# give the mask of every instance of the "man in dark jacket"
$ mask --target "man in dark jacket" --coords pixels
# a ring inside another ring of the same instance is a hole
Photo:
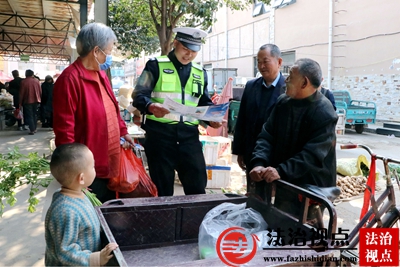
[[[282,179],[296,185],[310,184],[322,187],[336,186],[336,139],[335,128],[338,117],[331,103],[318,89],[321,83],[322,73],[318,63],[310,59],[298,59],[290,70],[290,74],[286,80],[286,95],[282,95],[278,100],[268,120],[264,125],[256,144],[251,162],[250,176],[253,181],[270,183],[275,180]],[[275,205],[286,211],[296,214],[300,203],[295,195],[285,192],[278,192],[275,197]]]
[[[20,91],[20,97],[19,102],[20,106],[23,106],[23,111],[25,123],[29,126],[30,131],[29,134],[32,135],[36,132],[37,124],[37,108],[41,101],[41,87],[39,82],[34,76],[34,72],[29,69],[25,71],[26,78],[21,82]]]
[[[13,104],[16,109],[20,109],[21,108],[19,104],[20,85],[22,80],[24,80],[20,77],[19,76],[19,72],[18,70],[14,70],[13,69],[12,74],[14,78],[9,84],[9,91],[12,96],[13,94]],[[18,127],[19,130],[24,130],[22,123],[22,119],[17,119]]]
[[[53,112],[53,104],[52,106],[53,92],[54,82],[52,77],[49,75],[47,75],[44,82],[43,82],[41,86],[42,92],[41,100],[42,116],[42,127],[45,128],[49,127],[52,128]]]
[[[254,185],[255,187],[255,193],[261,196],[262,192],[258,190],[263,188],[263,182],[253,184],[247,173],[251,170],[247,168],[250,162],[252,153],[258,136],[261,131],[262,125],[266,122],[279,95],[283,94],[285,90],[285,79],[279,70],[282,63],[281,53],[279,48],[273,44],[267,44],[260,47],[257,57],[258,69],[262,76],[256,79],[250,81],[246,84],[241,101],[235,131],[233,142],[233,154],[238,155],[238,164],[242,169],[246,169],[247,179],[247,191],[249,192]]]

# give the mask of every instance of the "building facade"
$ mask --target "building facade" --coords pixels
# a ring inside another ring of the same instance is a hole
[[[282,52],[283,62],[282,72],[286,73],[295,60],[304,57],[311,58],[320,63],[324,77],[324,86],[328,87],[333,90],[349,90],[353,99],[368,101],[374,101],[377,105],[377,119],[383,120],[400,121],[400,18],[397,13],[400,8],[400,1],[386,0],[271,0],[271,6],[267,6],[257,1],[245,11],[233,11],[226,8],[220,9],[216,14],[217,21],[212,27],[201,52],[196,60],[202,63],[205,68],[238,68],[238,76],[247,77],[255,77],[257,72],[256,55],[260,46],[266,43],[273,43],[279,46]]]

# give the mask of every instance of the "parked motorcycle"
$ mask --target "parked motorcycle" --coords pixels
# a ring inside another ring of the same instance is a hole
[[[14,109],[8,109],[4,110],[5,119],[5,123],[7,127],[9,127],[14,126],[17,121],[14,115]]]

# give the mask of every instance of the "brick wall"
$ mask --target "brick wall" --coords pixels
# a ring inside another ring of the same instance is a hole
[[[340,76],[333,77],[332,86],[333,90],[347,90],[350,92],[352,99],[375,102],[377,107],[377,120],[385,120],[400,122],[400,74],[387,74],[383,75],[371,74],[372,75]]]

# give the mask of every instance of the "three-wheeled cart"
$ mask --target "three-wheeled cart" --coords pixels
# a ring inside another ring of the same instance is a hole
[[[115,242],[120,246],[114,252],[115,257],[110,261],[108,265],[121,266],[221,266],[225,265],[218,259],[206,259],[200,260],[198,245],[198,237],[200,224],[207,212],[221,203],[228,202],[239,204],[246,202],[246,205],[260,212],[270,228],[275,229],[279,228],[287,233],[291,230],[307,233],[311,233],[312,226],[307,223],[307,211],[310,200],[315,201],[325,206],[328,212],[329,220],[325,235],[329,238],[336,228],[336,212],[332,204],[326,197],[282,181],[276,181],[268,188],[271,198],[266,201],[261,201],[255,198],[231,194],[218,194],[196,195],[149,198],[136,198],[111,200],[96,208],[101,224],[103,245],[109,242]],[[331,241],[327,240],[327,246],[312,247],[310,242],[315,243],[311,235],[307,234],[307,245],[296,247],[289,245],[271,250],[258,251],[255,256],[247,265],[258,266],[276,266],[277,262],[265,262],[263,257],[280,256],[287,258],[289,254],[294,259],[299,256],[306,257],[322,257],[332,256],[332,250],[327,249]],[[299,217],[294,217],[276,208],[273,203],[273,196],[277,190],[288,190],[302,196],[302,205]],[[300,263],[304,266],[319,266],[332,263],[313,261]],[[286,261],[279,264],[288,266],[297,264],[295,262]],[[291,236],[286,234],[285,244],[289,244]]]

